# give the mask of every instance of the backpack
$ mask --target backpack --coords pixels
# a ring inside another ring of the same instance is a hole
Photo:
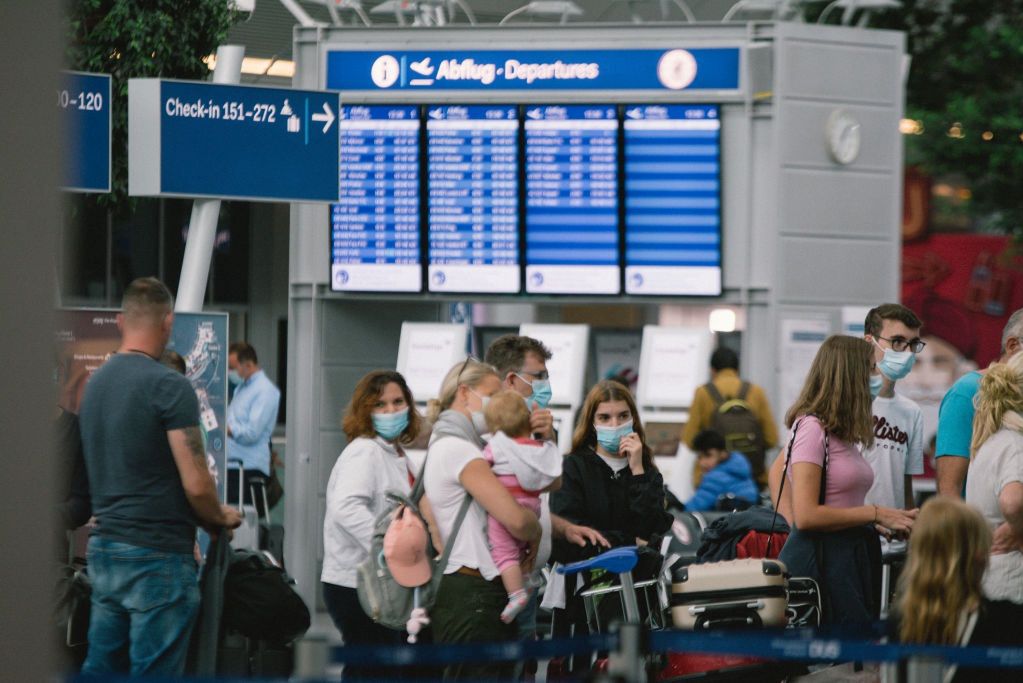
[[[424,492],[423,482],[426,464],[424,460],[421,474],[408,497],[390,490],[384,495],[391,504],[380,514],[375,522],[368,557],[357,567],[357,593],[362,610],[376,623],[395,630],[405,630],[414,608],[429,610],[435,602],[436,594],[456,538],[472,500],[470,495],[466,493],[441,557],[437,558],[427,522],[421,513],[418,504]],[[425,537],[426,559],[430,567],[430,577],[424,585],[414,588],[403,586],[394,579],[385,557],[385,537],[391,527],[396,527],[391,537],[402,537],[397,528],[408,524],[402,518],[412,514],[421,524]]]
[[[729,452],[739,452],[746,456],[753,466],[754,478],[763,470],[764,445],[763,432],[760,423],[746,399],[750,388],[749,382],[742,382],[738,396],[734,398],[725,399],[712,382],[707,382],[705,388],[715,404],[715,411],[712,418],[711,427],[725,438],[726,448]]]
[[[244,550],[235,550],[228,566],[224,586],[224,601],[222,619],[224,627],[238,631],[247,637],[279,644],[285,644],[304,634],[310,625],[310,612],[302,599],[294,589],[293,582],[269,553]]]

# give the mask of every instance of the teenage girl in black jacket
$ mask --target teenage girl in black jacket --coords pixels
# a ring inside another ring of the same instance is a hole
[[[614,547],[651,544],[656,550],[659,537],[670,529],[673,517],[666,511],[663,479],[654,464],[633,397],[625,385],[606,379],[594,386],[585,400],[573,439],[572,451],[564,462],[561,489],[551,495],[551,511],[573,523],[597,529]],[[567,634],[573,624],[577,634],[586,627],[581,606],[573,594],[570,582],[564,611],[557,609],[555,619],[557,635]],[[564,564],[596,555],[606,548],[589,545],[582,547],[555,539],[551,558]]]

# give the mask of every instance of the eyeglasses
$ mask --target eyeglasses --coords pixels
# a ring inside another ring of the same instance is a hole
[[[525,382],[530,384],[535,380],[549,380],[549,372],[546,370],[536,372],[532,372],[521,370],[521,371],[513,373]],[[527,376],[534,378],[530,380]]]
[[[918,338],[908,340],[902,337],[898,336],[890,338],[886,338],[878,336],[877,338],[887,341],[891,344],[893,350],[897,352],[902,352],[908,349],[914,353],[920,353],[927,343]]]

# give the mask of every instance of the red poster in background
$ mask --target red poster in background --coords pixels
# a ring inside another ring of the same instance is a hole
[[[928,345],[918,356],[911,374],[898,383],[896,391],[918,402],[923,412],[926,444],[936,431],[938,410],[942,398],[954,381],[967,372],[986,366],[999,357],[1002,330],[1012,312],[1023,307],[1023,263],[1007,237],[969,234],[935,234],[924,239],[905,243],[902,252],[902,303],[914,310],[923,321],[923,337]]]
[[[939,337],[952,345],[966,358],[983,368],[999,356],[1002,330],[1010,314],[1023,306],[1023,280],[1021,276],[1021,260],[1012,248],[1008,237],[965,234],[939,234],[903,245],[902,301],[924,320],[926,334]]]

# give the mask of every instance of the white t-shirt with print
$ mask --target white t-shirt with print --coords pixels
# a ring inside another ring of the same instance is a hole
[[[467,493],[459,481],[462,470],[473,460],[478,459],[486,463],[480,450],[470,443],[456,437],[442,437],[430,445],[426,461],[424,486],[443,542],[447,545],[460,508]],[[478,502],[473,501],[461,526],[451,552],[444,574],[452,574],[460,567],[478,569],[485,579],[491,580],[497,577],[499,573],[490,553],[486,537],[487,513]]]
[[[915,402],[896,393],[892,398],[875,397],[872,405],[874,432],[874,447],[861,451],[874,472],[874,481],[865,498],[865,504],[905,509],[904,476],[921,474],[923,470],[923,425],[921,409]]]

